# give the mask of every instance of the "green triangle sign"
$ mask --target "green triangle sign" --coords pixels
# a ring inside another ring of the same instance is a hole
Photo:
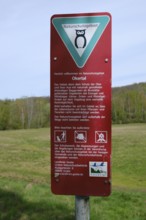
[[[102,15],[98,16],[86,16],[66,17],[55,17],[51,20],[56,30],[64,43],[75,62],[78,67],[83,67],[90,56],[95,46],[99,40],[103,33],[111,18],[107,15]]]

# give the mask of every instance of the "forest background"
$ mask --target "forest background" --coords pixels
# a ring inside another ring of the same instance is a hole
[[[0,130],[19,129],[38,128],[49,127],[50,123],[50,97],[23,97],[23,98],[12,100],[10,99],[0,100]],[[112,124],[133,123],[142,123],[146,122],[146,83],[137,83],[139,84],[134,84],[126,86],[113,88],[112,91]]]

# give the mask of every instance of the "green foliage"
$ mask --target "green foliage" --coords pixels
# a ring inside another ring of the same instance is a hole
[[[112,107],[112,119],[113,123],[142,123],[146,122],[146,83],[140,83],[138,84],[133,84],[133,85],[116,88],[113,88]]]
[[[4,130],[8,129],[9,125],[9,120],[10,114],[9,116],[10,108],[10,101],[8,100],[4,100],[6,101],[0,101],[0,130]]]
[[[26,97],[21,99],[11,100],[0,100],[0,130],[14,129],[18,129],[39,128],[48,127],[50,123],[50,102],[49,97]],[[112,89],[112,120],[113,124],[130,123],[142,123],[146,122],[146,83],[138,83],[140,84],[135,84],[128,86],[120,87]]]
[[[50,113],[50,109],[49,98],[45,97],[31,97],[29,98],[27,97],[25,98],[13,100],[8,100],[0,101],[0,130],[15,129],[38,128],[47,127],[48,127],[49,123]]]

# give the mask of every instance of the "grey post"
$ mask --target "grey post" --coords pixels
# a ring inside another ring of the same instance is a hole
[[[89,197],[87,196],[75,196],[75,214],[76,218],[74,219],[79,220],[90,220],[90,212],[89,201]]]

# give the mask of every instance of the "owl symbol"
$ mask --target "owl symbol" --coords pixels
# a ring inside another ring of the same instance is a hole
[[[75,43],[76,48],[84,48],[86,45],[86,40],[85,33],[86,29],[82,30],[76,30],[76,34]]]

